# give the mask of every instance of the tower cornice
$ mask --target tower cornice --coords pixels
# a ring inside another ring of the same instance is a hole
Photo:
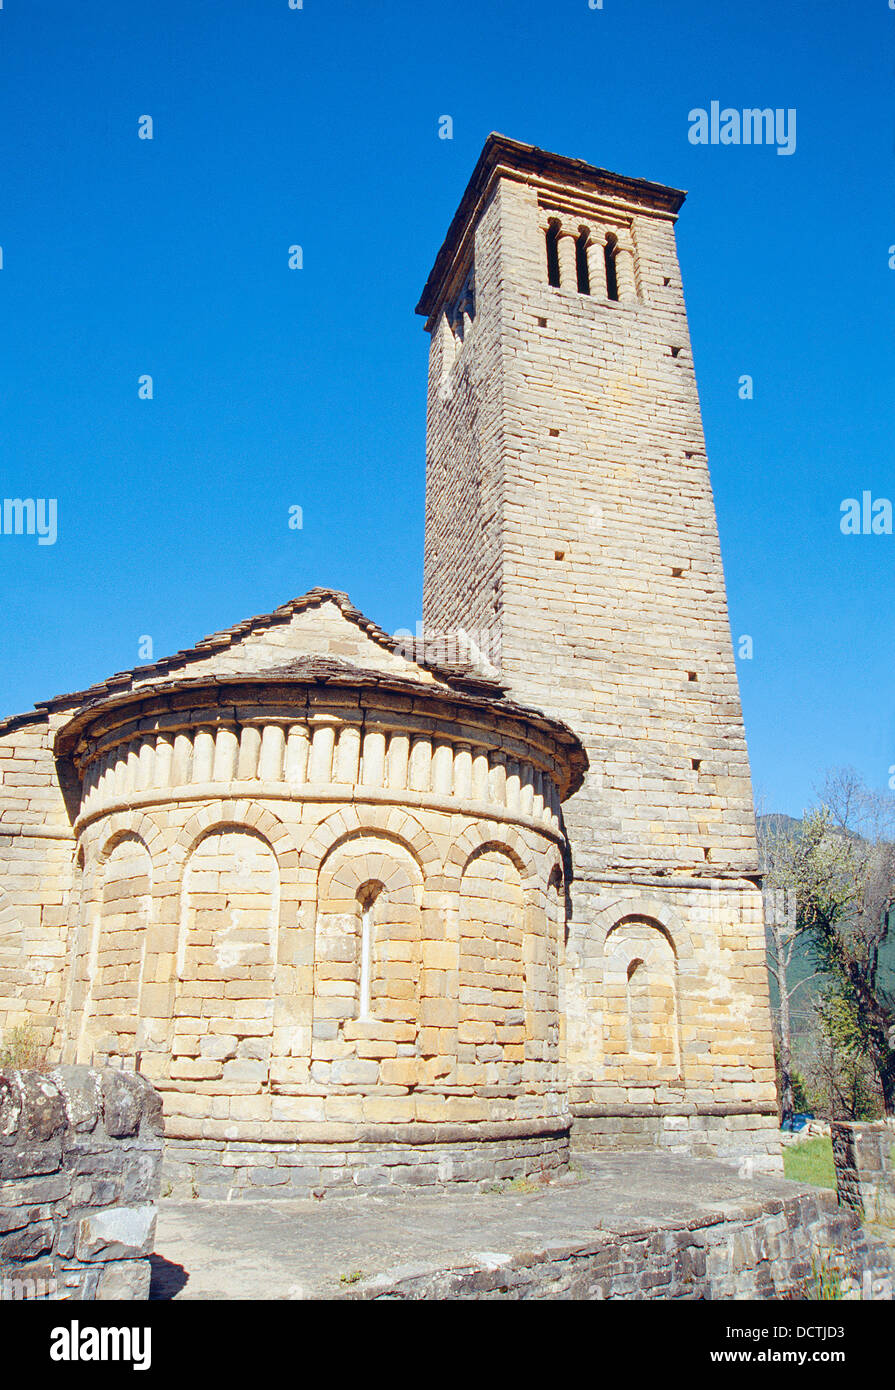
[[[686,197],[685,191],[646,180],[617,174],[584,161],[559,155],[511,139],[498,133],[491,133],[488,137],[428,278],[416,310],[427,318],[426,328],[431,328],[446,288],[482,208],[490,196],[495,182],[501,178],[523,181],[536,180],[544,189],[573,190],[580,194],[605,200],[623,208],[650,212],[675,219]]]

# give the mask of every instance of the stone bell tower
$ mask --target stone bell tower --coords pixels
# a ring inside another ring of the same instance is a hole
[[[779,1165],[772,1039],[750,778],[718,538],[674,230],[684,193],[490,135],[417,306],[431,335],[428,400],[424,621],[427,634],[471,633],[516,698],[566,720],[583,739],[591,764],[584,787],[564,808],[571,861],[565,966],[566,1046],[575,1141],[580,1147],[659,1146]]]

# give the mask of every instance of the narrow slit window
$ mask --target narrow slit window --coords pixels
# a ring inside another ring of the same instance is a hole
[[[369,1021],[371,1014],[372,941],[373,927],[373,903],[369,902],[362,908],[361,923],[361,952],[359,998],[359,1021]]]
[[[606,269],[607,295],[610,300],[618,301],[619,297],[616,258],[618,250],[618,244],[617,237],[611,233],[607,237],[604,252]]]
[[[560,271],[558,243],[559,239],[560,225],[558,221],[551,221],[546,232],[547,274],[548,283],[554,287],[560,287]]]
[[[589,239],[589,231],[585,228],[581,228],[580,233],[576,241],[576,263],[577,285],[579,293],[590,295],[589,271],[587,257],[587,250]]]

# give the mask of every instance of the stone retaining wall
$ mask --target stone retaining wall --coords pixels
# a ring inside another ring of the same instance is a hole
[[[412,1268],[403,1273],[380,1276],[342,1294],[342,1298],[416,1300],[482,1298],[590,1300],[819,1299],[823,1287],[847,1299],[892,1299],[893,1288],[892,1254],[882,1242],[866,1234],[854,1214],[837,1210],[832,1194],[822,1193],[761,1201],[732,1220],[720,1212],[689,1221],[666,1221],[660,1229],[644,1221],[625,1233],[605,1232],[572,1245],[558,1242],[518,1255],[482,1255],[453,1267]]]
[[[837,1121],[832,1124],[832,1140],[839,1202],[865,1220],[895,1226],[895,1123],[884,1121],[872,1124]]]
[[[160,1097],[141,1075],[110,1069],[96,1070],[83,1066],[62,1066],[46,1074],[8,1069],[0,1072],[0,1299],[140,1299],[148,1297],[161,1165],[163,1128]]]

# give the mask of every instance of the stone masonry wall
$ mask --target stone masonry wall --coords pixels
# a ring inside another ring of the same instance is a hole
[[[751,1212],[725,1220],[719,1214],[684,1223],[669,1218],[661,1227],[635,1221],[626,1234],[607,1233],[568,1246],[556,1241],[548,1249],[515,1257],[483,1256],[460,1267],[412,1271],[402,1278],[380,1277],[343,1296],[348,1299],[434,1299],[693,1300],[818,1299],[818,1276],[837,1280],[843,1297],[853,1299],[892,1299],[892,1254],[883,1243],[867,1235],[851,1213],[837,1213],[830,1193],[755,1203]]]
[[[884,1121],[872,1124],[837,1121],[832,1124],[832,1140],[839,1202],[865,1220],[895,1227],[895,1123]]]
[[[162,1154],[161,1101],[151,1085],[139,1074],[66,1065],[48,1073],[8,1070],[0,1072],[0,1299],[44,1298],[81,1300],[140,1299],[148,1297]]]
[[[0,734],[0,1034],[27,1021],[46,1045],[52,1043],[58,1005],[64,989],[66,936],[76,843],[51,748],[61,716],[49,718],[37,716],[15,721]]]

